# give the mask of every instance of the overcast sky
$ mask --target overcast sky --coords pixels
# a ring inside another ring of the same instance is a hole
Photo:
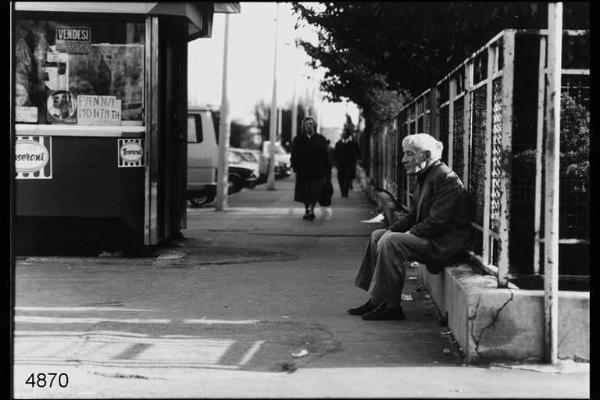
[[[253,121],[252,111],[255,104],[262,99],[270,105],[272,99],[275,38],[275,25],[276,3],[241,3],[241,14],[230,14],[229,59],[229,71],[228,88],[231,118],[244,120],[247,124]],[[289,108],[292,103],[295,83],[297,97],[312,97],[312,87],[318,91],[316,82],[322,78],[323,71],[315,71],[304,64],[308,58],[302,50],[294,48],[294,38],[299,37],[305,40],[316,41],[316,33],[309,27],[294,31],[296,17],[292,15],[290,3],[280,3],[279,10],[277,69],[278,105]],[[199,39],[188,43],[188,97],[190,103],[220,105],[221,101],[223,62],[224,14],[215,14],[213,24],[212,37]],[[340,103],[332,104],[320,101],[320,95],[316,90],[315,100],[322,127],[340,127],[344,124],[346,108],[354,123],[357,123],[358,111],[354,103]]]

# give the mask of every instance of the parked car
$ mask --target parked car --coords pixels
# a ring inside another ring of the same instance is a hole
[[[275,142],[275,158],[276,162],[275,167],[275,178],[283,178],[291,175],[291,164],[290,160],[291,154],[284,149],[280,142]],[[265,141],[263,144],[263,149],[260,158],[260,175],[268,176],[268,172],[270,156],[270,141]]]
[[[199,206],[213,201],[216,196],[218,169],[218,159],[219,151],[218,138],[211,111],[208,107],[196,106],[190,106],[188,110],[187,155],[187,199],[194,206]],[[228,193],[230,194],[240,190],[244,187],[255,187],[258,177],[258,173],[254,167],[239,163],[237,159],[231,159],[229,155],[229,181]]]
[[[243,187],[252,188],[256,186],[258,179],[258,166],[253,163],[245,161],[241,154],[230,149],[228,153],[228,159],[229,179],[231,190],[234,192],[241,190]]]
[[[241,148],[236,148],[230,147],[229,152],[234,154],[239,155],[240,158],[237,163],[248,167],[253,169],[257,178],[260,174],[260,151],[256,150]]]

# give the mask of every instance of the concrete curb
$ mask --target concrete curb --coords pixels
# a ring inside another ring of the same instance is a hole
[[[430,274],[424,266],[420,266],[419,278],[442,313],[448,314],[448,325],[452,331],[455,339],[462,348],[467,362],[471,363],[505,361],[544,361],[544,292],[540,290],[524,290],[516,287],[504,289],[498,288],[494,276],[476,274],[470,265],[458,264],[448,267],[439,275]],[[589,362],[590,356],[589,323],[589,292],[561,291],[559,295],[559,338],[558,355],[561,360],[569,360]]]

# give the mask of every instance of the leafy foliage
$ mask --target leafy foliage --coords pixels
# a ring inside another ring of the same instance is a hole
[[[319,42],[315,44],[304,41],[298,43],[312,59],[312,67],[324,67],[326,71],[321,87],[329,100],[338,101],[342,98],[348,98],[361,108],[365,119],[364,144],[369,144],[368,137],[397,114],[403,102],[427,89],[502,30],[508,28],[542,29],[547,27],[547,3],[541,2],[385,2],[377,1],[373,2],[349,2],[291,3],[298,18],[297,25],[310,24],[317,29]],[[590,17],[590,2],[565,2],[563,23],[564,29],[589,29]]]
[[[574,98],[565,93],[561,94],[561,120],[560,143],[560,173],[561,179],[567,179],[569,183],[568,191],[587,191],[589,179],[590,125],[590,114],[588,108],[580,103]],[[513,161],[518,168],[524,168],[531,169],[535,168],[536,149],[528,149],[514,155]]]
[[[418,94],[430,86],[503,29],[510,28],[545,28],[547,24],[547,3],[531,2],[323,2],[322,11],[316,12],[315,8],[297,3],[291,3],[300,20],[315,26],[319,31],[319,43],[315,45],[301,41],[301,45],[313,59],[313,65],[321,65],[329,69],[323,89],[330,92],[334,100],[338,96],[349,97],[356,102],[364,90],[348,88],[349,84],[360,83],[369,88],[394,90]],[[564,24],[565,28],[589,28],[589,2],[566,2]]]

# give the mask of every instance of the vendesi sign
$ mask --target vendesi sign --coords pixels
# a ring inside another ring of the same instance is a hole
[[[57,26],[55,39],[56,51],[59,52],[75,54],[88,53],[91,48],[91,27],[85,27]]]
[[[77,98],[77,123],[81,125],[121,125],[121,100],[119,100],[114,96],[79,95]]]

